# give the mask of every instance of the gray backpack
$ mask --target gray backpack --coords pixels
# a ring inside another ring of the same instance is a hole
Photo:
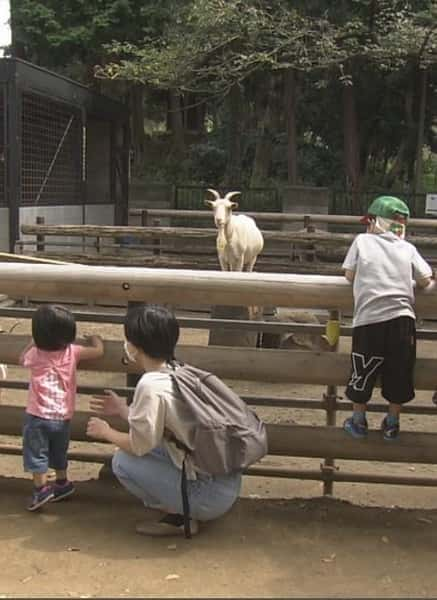
[[[240,397],[215,375],[190,365],[177,364],[177,368],[168,370],[181,397],[192,413],[196,425],[194,435],[194,446],[192,450],[184,448],[198,470],[211,475],[224,475],[243,470],[267,454],[267,435],[265,425]]]
[[[172,366],[166,371],[170,374],[181,397],[192,413],[195,423],[193,450],[187,448],[173,437],[173,441],[189,455],[195,467],[200,471],[214,476],[229,474],[243,470],[266,455],[268,450],[266,426],[240,397],[216,376],[193,366],[174,362]],[[184,461],[182,472],[181,488],[184,511],[184,524],[186,537],[191,537],[189,522],[189,509],[185,465]]]

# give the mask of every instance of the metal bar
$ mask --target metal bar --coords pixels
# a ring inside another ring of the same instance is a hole
[[[42,183],[35,200],[35,205],[38,205],[40,198],[50,176],[58,156],[61,149],[72,124],[74,120],[74,115],[72,115],[69,120],[64,131],[64,132],[59,141],[56,149]]]
[[[363,483],[380,484],[403,485],[427,487],[437,487],[437,478],[414,476],[401,476],[379,475],[364,473],[336,472],[333,476],[333,481],[341,483]],[[244,475],[248,476],[265,477],[272,477],[305,480],[324,481],[327,475],[316,470],[292,469],[284,467],[273,467],[261,465],[256,465],[244,471]],[[94,451],[68,451],[68,457],[69,461],[87,462],[99,464],[110,464],[113,454]],[[6,444],[0,444],[0,454],[18,456],[22,455],[22,446]]]
[[[437,478],[414,476],[405,476],[381,475],[366,473],[361,473],[341,472],[337,471],[328,477],[335,482],[342,483],[362,483],[379,484],[404,485],[430,487],[437,487]],[[275,467],[265,466],[261,464],[249,468],[244,475],[255,476],[260,476],[284,478],[306,480],[325,481],[328,474],[315,470],[310,470],[290,469],[286,467]]]
[[[230,319],[214,319],[178,316],[178,320],[181,328],[198,329],[219,329],[224,328],[235,329],[237,323],[239,328],[248,331],[260,331],[272,333],[300,332],[302,333],[323,334],[325,331],[325,325],[320,325],[286,322],[254,321],[244,320],[237,322]],[[85,322],[105,323],[120,324],[124,324],[124,314],[114,313],[102,313],[73,311],[76,321]],[[31,318],[37,308],[5,307],[0,307],[0,317],[11,318]],[[417,339],[428,340],[437,340],[437,330],[425,329],[417,329]],[[351,337],[353,328],[351,326],[341,325],[340,337]]]
[[[9,224],[9,251],[14,253],[15,242],[20,236],[19,208],[21,200],[22,158],[22,113],[23,109],[22,96],[22,89],[17,85],[15,77],[8,82],[8,135],[7,158],[8,180],[9,187],[8,192]]]
[[[72,461],[87,462],[91,463],[104,464],[110,463],[113,455],[112,453],[101,453],[94,451],[68,451],[68,459]],[[22,447],[8,444],[0,444],[0,454],[9,455],[14,455],[18,456],[22,455]]]
[[[295,398],[267,397],[252,395],[241,395],[241,398],[248,404],[252,406],[263,406],[283,408],[322,410],[326,411],[326,403],[324,400],[305,398]],[[406,414],[419,415],[424,415],[437,417],[437,409],[435,405],[405,405],[402,412]],[[28,390],[28,381],[12,380],[8,380],[0,380],[0,389]],[[103,385],[79,385],[77,389],[78,393],[84,395],[92,395],[101,393],[108,387]],[[134,387],[120,386],[111,386],[111,389],[120,395],[127,397],[134,392]],[[369,404],[367,408],[367,412],[384,413],[387,411],[387,406],[384,404]],[[337,401],[337,412],[349,411],[352,407],[352,403],[348,401]]]

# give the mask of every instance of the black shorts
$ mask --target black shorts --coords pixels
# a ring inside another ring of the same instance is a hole
[[[399,404],[406,403],[414,398],[414,369],[416,357],[416,333],[415,320],[405,316],[386,321],[353,328],[351,361],[352,365],[352,370],[350,379],[346,389],[346,396],[354,403],[365,403],[369,401],[378,376],[381,376],[382,395],[389,402]]]

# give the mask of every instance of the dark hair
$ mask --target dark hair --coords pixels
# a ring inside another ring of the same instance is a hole
[[[57,351],[65,348],[75,340],[76,334],[76,325],[74,317],[71,312],[62,306],[54,305],[45,305],[39,307],[35,312],[32,319],[32,334],[34,342],[37,348],[48,351]]]
[[[141,349],[149,357],[170,361],[174,360],[174,352],[179,336],[179,325],[177,320],[173,313],[163,306],[142,304],[128,309],[124,323],[124,330],[126,339],[136,347]]]

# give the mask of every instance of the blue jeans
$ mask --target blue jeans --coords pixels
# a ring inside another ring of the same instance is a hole
[[[165,449],[158,447],[145,456],[135,456],[119,450],[115,454],[112,461],[112,470],[122,485],[135,496],[142,500],[146,507],[181,514],[183,513],[181,490],[181,470],[175,466]],[[188,480],[187,484],[191,518],[202,521],[206,521],[218,518],[227,512],[238,498],[242,479],[241,473],[235,473],[231,475],[214,477],[198,474],[198,480]]]
[[[68,463],[67,454],[70,437],[70,420],[63,420],[43,419],[26,413],[23,428],[23,461],[25,471],[36,473],[46,473],[49,467],[56,470],[66,470]]]

